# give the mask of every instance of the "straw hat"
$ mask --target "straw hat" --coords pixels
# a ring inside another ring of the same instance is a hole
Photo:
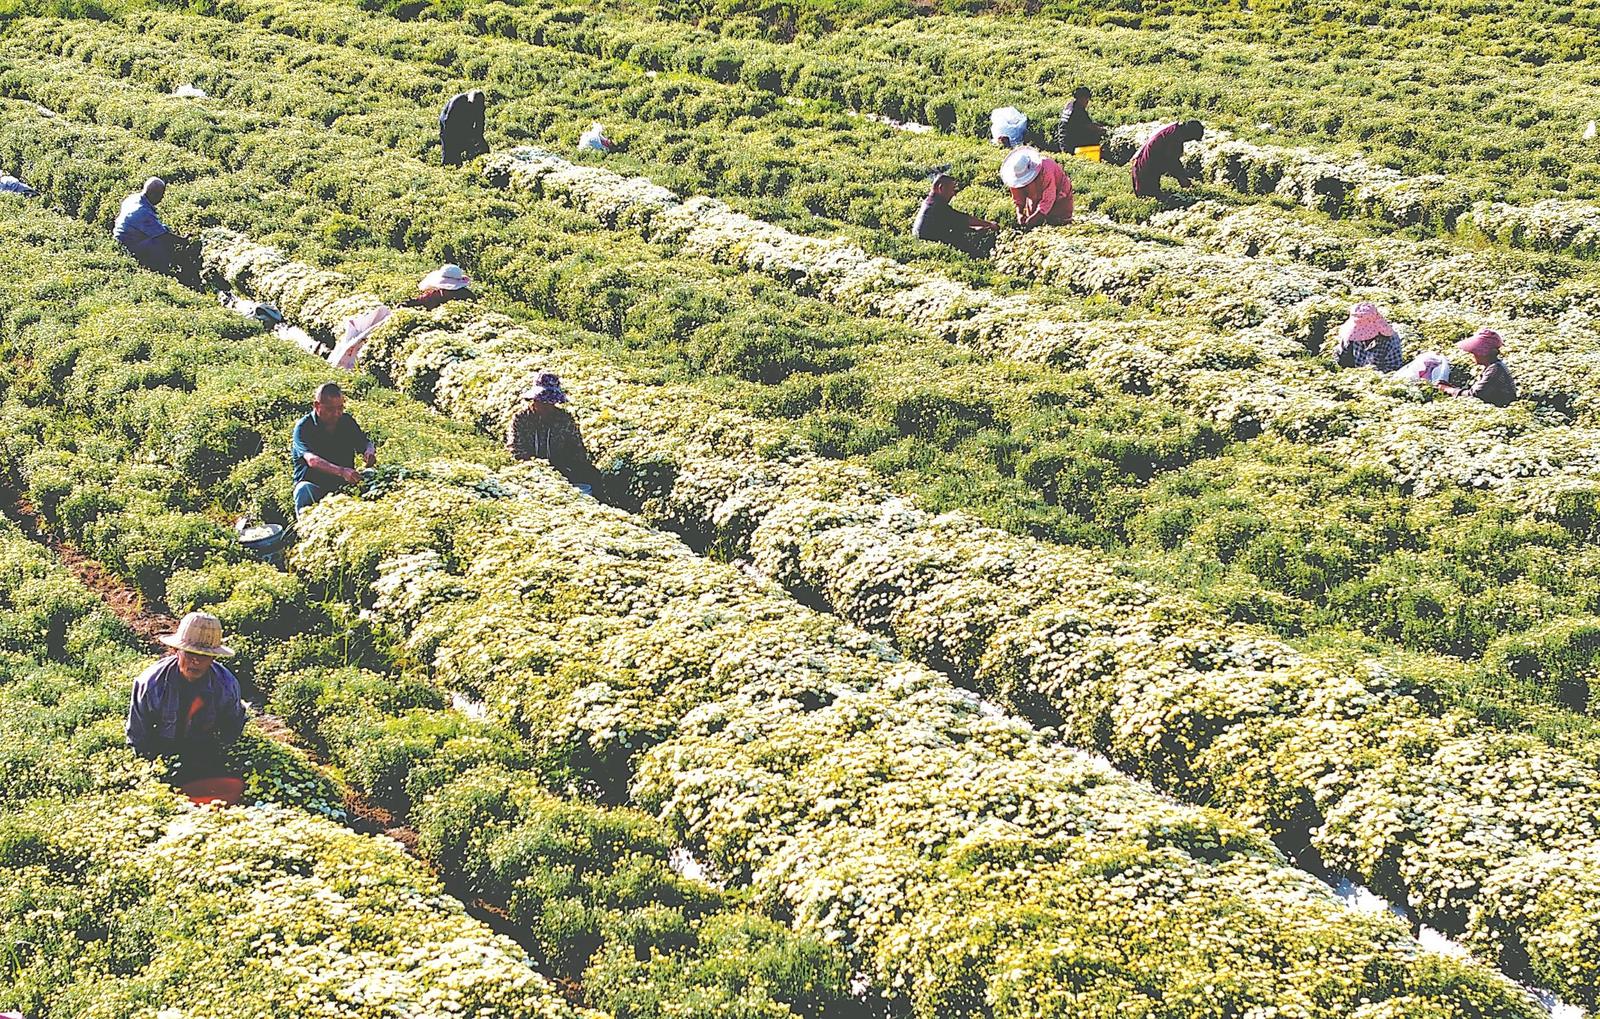
[[[1503,346],[1502,337],[1495,331],[1484,327],[1471,337],[1458,342],[1455,347],[1476,357],[1492,358],[1498,356]]]
[[[553,403],[562,403],[567,402],[568,398],[563,389],[561,380],[557,374],[550,372],[541,372],[536,376],[533,386],[526,390],[522,394],[523,399],[540,402]]]
[[[1025,187],[1035,179],[1040,171],[1042,163],[1042,158],[1037,150],[1026,147],[1014,149],[1001,166],[1000,174],[1003,182],[1007,187],[1014,188]]]
[[[159,639],[167,647],[209,657],[232,657],[236,652],[222,644],[222,626],[220,620],[212,614],[201,612],[190,612],[183,617],[175,634],[163,635]]]
[[[454,290],[463,289],[472,283],[470,279],[459,266],[452,264],[446,264],[428,275],[418,285],[419,292],[432,289],[443,290]]]

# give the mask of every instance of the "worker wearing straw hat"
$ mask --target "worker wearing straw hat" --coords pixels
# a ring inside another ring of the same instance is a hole
[[[1440,382],[1439,388],[1450,395],[1474,398],[1498,407],[1508,406],[1518,398],[1516,384],[1508,368],[1500,356],[1504,345],[1501,337],[1494,329],[1482,328],[1472,336],[1457,343],[1456,347],[1472,356],[1479,367],[1478,375],[1470,386],[1459,387]]]
[[[1012,151],[1001,166],[1001,180],[1009,188],[1016,209],[1019,227],[1025,230],[1044,225],[1065,225],[1073,222],[1074,198],[1071,180],[1058,163],[1030,147],[1022,147]]]
[[[159,638],[173,653],[157,661],[134,681],[126,729],[127,743],[143,758],[177,757],[182,780],[218,774],[223,751],[240,737],[246,717],[237,679],[218,659],[231,657],[235,652],[223,643],[222,625],[216,616],[200,611],[186,614],[174,633]]]

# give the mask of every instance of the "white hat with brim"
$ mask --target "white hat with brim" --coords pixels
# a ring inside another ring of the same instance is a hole
[[[222,624],[216,616],[201,612],[191,612],[183,616],[176,633],[160,636],[159,641],[169,648],[214,658],[232,657],[236,652],[222,643]]]
[[[1040,171],[1042,162],[1038,152],[1030,148],[1018,148],[1008,155],[1001,168],[1000,173],[1003,182],[1007,187],[1014,188],[1025,187],[1035,179]]]
[[[425,277],[418,285],[418,289],[422,291],[433,289],[442,290],[452,290],[463,289],[470,285],[471,279],[460,267],[453,264],[447,264]]]

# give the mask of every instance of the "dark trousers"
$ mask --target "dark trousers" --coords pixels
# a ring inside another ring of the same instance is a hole
[[[473,157],[486,151],[487,147],[482,134],[481,129],[475,133],[469,130],[462,130],[451,127],[441,127],[440,138],[443,164],[447,166],[461,165]]]
[[[167,272],[172,266],[177,240],[173,234],[165,233],[135,245],[125,247],[142,267],[157,272]]]

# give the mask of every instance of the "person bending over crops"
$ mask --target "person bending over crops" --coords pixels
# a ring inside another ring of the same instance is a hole
[[[1443,383],[1437,384],[1441,390],[1453,396],[1474,398],[1499,407],[1508,406],[1518,398],[1517,388],[1509,369],[1500,357],[1503,346],[1502,337],[1492,329],[1483,328],[1469,338],[1456,343],[1457,348],[1470,354],[1480,369],[1471,386],[1459,387]]]
[[[418,295],[400,303],[400,307],[431,310],[451,301],[476,300],[478,296],[470,287],[471,279],[461,268],[453,264],[446,264],[426,276],[418,283]]]
[[[1022,144],[1026,132],[1028,117],[1015,107],[1008,107],[995,108],[991,113],[990,133],[991,143],[1005,149],[1011,149]]]
[[[159,639],[174,652],[153,664],[134,680],[126,728],[127,744],[143,758],[176,758],[178,783],[221,775],[224,751],[240,737],[247,716],[234,674],[216,660],[233,656],[234,652],[222,643],[222,625],[215,615],[191,611],[181,621],[176,632]]]
[[[18,177],[7,173],[0,172],[0,194],[8,193],[19,195],[26,198],[36,197],[38,193],[35,189],[28,185]]]
[[[1375,304],[1363,301],[1353,306],[1346,321],[1340,328],[1333,350],[1333,356],[1337,365],[1344,368],[1367,367],[1386,374],[1399,370],[1405,363],[1399,336]]]
[[[475,156],[488,151],[484,136],[486,104],[484,93],[478,89],[450,97],[439,116],[442,163],[447,166],[460,165]]]
[[[156,213],[155,208],[163,199],[168,187],[161,178],[151,177],[145,183],[141,191],[130,195],[122,202],[113,230],[113,239],[120,243],[143,267],[159,272],[165,272],[172,268],[174,254],[180,239],[169,230]]]
[[[293,499],[297,518],[308,508],[328,495],[361,481],[361,474],[353,467],[357,456],[362,456],[367,467],[375,466],[375,446],[352,416],[345,412],[345,397],[337,383],[330,382],[320,385],[314,394],[313,409],[296,424],[292,440],[294,475]]]
[[[998,229],[998,224],[957,211],[951,205],[952,198],[966,185],[939,169],[930,176],[931,185],[929,194],[922,204],[912,224],[912,234],[919,239],[944,243],[975,257],[986,257],[993,249]]]
[[[1026,230],[1045,225],[1064,225],[1073,222],[1074,198],[1071,180],[1057,162],[1028,147],[1015,149],[1001,166],[1001,179],[1010,190],[1016,210],[1019,228]]]
[[[546,460],[575,484],[592,486],[599,477],[591,462],[576,421],[562,406],[568,399],[559,376],[551,372],[539,372],[531,387],[522,394],[524,405],[515,412],[508,421],[505,446],[514,459],[522,461],[536,458]]]
[[[1092,93],[1087,87],[1079,87],[1074,91],[1073,98],[1063,109],[1054,131],[1052,140],[1057,150],[1069,154],[1080,147],[1101,145],[1106,133],[1105,128],[1093,120],[1087,111]]]
[[[1181,187],[1189,187],[1191,182],[1183,163],[1183,149],[1186,142],[1202,140],[1204,132],[1203,126],[1199,121],[1191,120],[1162,127],[1152,136],[1135,156],[1130,165],[1130,171],[1134,193],[1141,197],[1158,197],[1161,193],[1161,181],[1164,176],[1173,176]]]
[[[609,154],[617,149],[617,143],[605,134],[603,125],[598,122],[594,122],[579,136],[578,147],[580,151],[586,150]]]

